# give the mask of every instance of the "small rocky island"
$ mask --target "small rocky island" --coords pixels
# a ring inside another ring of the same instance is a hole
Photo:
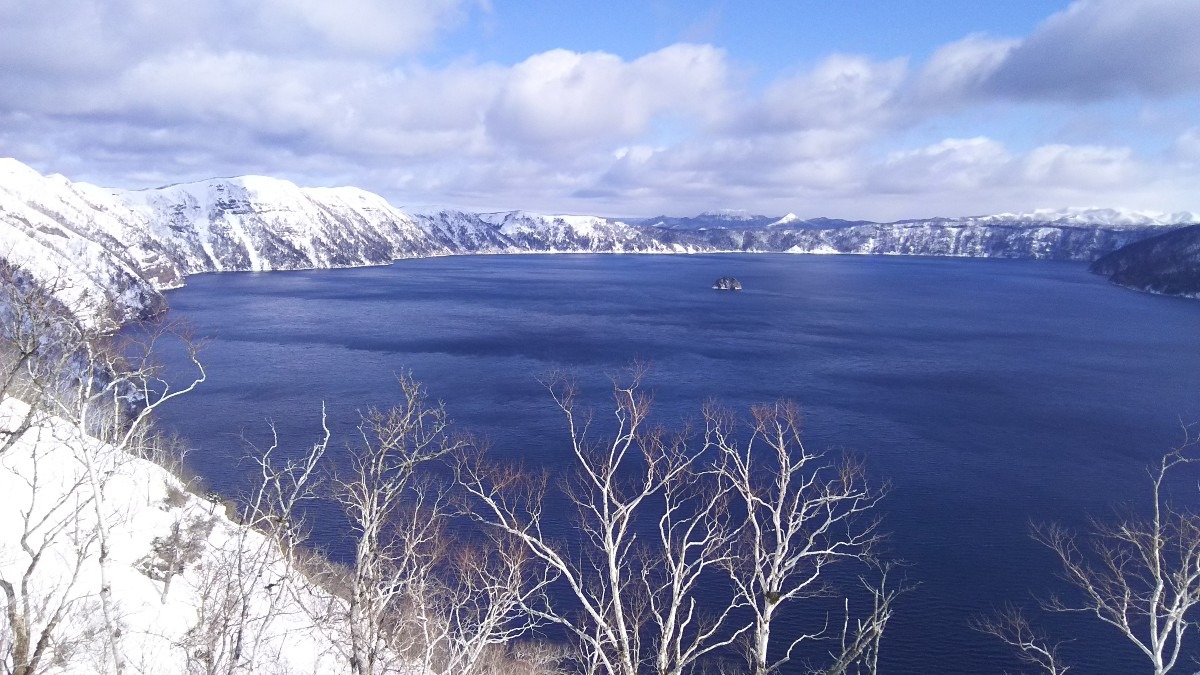
[[[742,283],[733,277],[725,276],[716,280],[713,284],[712,288],[716,290],[737,291],[742,290]]]

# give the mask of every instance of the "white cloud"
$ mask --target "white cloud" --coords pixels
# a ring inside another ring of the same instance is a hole
[[[980,34],[975,34],[946,45],[937,50],[923,66],[912,84],[911,94],[923,105],[956,104],[964,97],[975,93],[1004,63],[1013,49],[1019,44],[1019,40],[995,38]]]
[[[523,143],[548,144],[630,138],[646,132],[656,117],[667,114],[700,120],[723,104],[726,93],[727,68],[723,52],[710,46],[681,44],[668,47],[630,62],[608,53],[580,53],[559,49],[535,55],[511,68],[496,102],[488,112],[488,126],[497,138]]]
[[[1021,176],[1030,186],[1047,186],[1087,190],[1101,190],[1139,184],[1144,177],[1144,171],[1129,148],[1096,146],[1073,146],[1061,144],[1054,144],[1036,148],[1025,157],[1021,164]]]
[[[992,79],[991,87],[1004,94],[1052,98],[1093,99],[1128,93],[1154,97],[1200,90],[1200,13],[1194,0],[1080,0],[1065,11],[1050,18],[1019,46]]]
[[[1130,148],[1118,146],[1049,144],[1016,153],[994,138],[977,137],[966,139],[951,138],[917,148],[891,153],[868,167],[869,178],[860,194],[869,195],[871,217],[885,219],[942,215],[978,215],[1051,206],[1123,206],[1128,208],[1169,211],[1190,210],[1195,202],[1187,183],[1200,179],[1196,168],[1164,166],[1141,159]],[[853,203],[841,202],[842,207],[854,208]]]
[[[1011,156],[1001,143],[985,137],[966,139],[948,139],[920,148],[891,153],[874,168],[871,187],[887,192],[910,193],[942,192],[985,189],[990,184],[994,184],[1013,160]]]
[[[439,33],[461,21],[467,13],[464,0],[264,0],[206,0],[202,2],[158,2],[150,0],[10,0],[0,4],[0,63],[19,64],[29,72],[84,73],[109,72],[167,52],[236,51],[264,54],[335,58],[363,56],[393,57],[425,49]]]
[[[1187,162],[1196,162],[1200,163],[1200,127],[1192,127],[1177,137],[1174,143],[1173,150],[1175,155],[1179,158]]]
[[[1178,0],[1079,1],[1022,40],[972,35],[944,46],[914,69],[905,58],[882,60],[836,53],[754,88],[736,57],[710,45],[677,44],[634,58],[562,49],[536,53],[513,65],[459,60],[436,66],[421,63],[420,52],[485,4],[468,0],[357,0],[340,4],[310,0],[221,0],[185,4],[127,0],[0,0],[0,155],[9,154],[79,179],[131,187],[244,173],[274,174],[306,184],[358,184],[400,202],[435,201],[468,207],[579,211],[626,215],[738,206],[765,212],[879,218],[913,215],[914,203],[948,214],[1052,206],[1161,200],[1153,209],[1193,209],[1200,140],[1193,121],[1161,123],[1151,144],[1099,138],[1089,127],[1067,134],[1072,111],[1054,100],[1144,97],[1143,105],[1198,89],[1197,13]],[[1054,125],[1011,136],[1034,108]],[[1088,111],[1114,129],[1122,122],[1094,104]]]
[[[907,65],[903,58],[880,63],[862,56],[835,55],[822,60],[812,69],[773,83],[762,96],[760,114],[752,119],[759,130],[796,130],[816,128],[842,128],[850,126],[874,128],[882,124],[896,112],[893,100],[906,75]]]
[[[303,48],[314,40],[339,53],[348,54],[362,53],[389,56],[411,52],[426,47],[438,32],[462,19],[464,15],[461,0],[292,0],[260,0],[258,16],[258,25],[269,29],[265,35],[286,34],[295,43],[286,45],[294,49]]]
[[[1133,95],[1154,99],[1174,97],[1200,91],[1200,9],[1193,0],[1077,0],[1065,10],[1046,19],[1027,38],[1015,39],[976,34],[943,46],[922,66],[910,93],[928,104],[994,99],[1026,101],[1098,101]]]

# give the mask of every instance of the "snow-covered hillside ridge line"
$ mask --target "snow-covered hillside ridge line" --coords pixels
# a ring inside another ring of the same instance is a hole
[[[693,218],[612,219],[592,216],[547,216],[523,212],[475,213],[458,210],[405,210],[379,196],[356,188],[303,188],[284,180],[254,176],[216,179],[139,191],[109,189],[71,181],[60,175],[43,176],[15,159],[0,159],[0,254],[46,278],[64,278],[77,295],[63,300],[74,307],[84,297],[112,323],[156,312],[163,306],[159,291],[179,286],[187,275],[204,272],[329,268],[385,264],[401,258],[459,254],[551,252],[678,253],[721,251],[921,255],[1092,260],[1144,237],[1200,220],[1195,213],[1143,213],[1107,209],[1073,209],[972,217],[897,221],[892,223],[759,216],[737,211],[709,212]]]

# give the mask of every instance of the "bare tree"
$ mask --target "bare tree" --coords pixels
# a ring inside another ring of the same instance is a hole
[[[209,551],[198,563],[193,573],[197,590],[196,621],[183,636],[178,645],[184,652],[185,672],[196,675],[220,675],[237,672],[246,672],[248,664],[243,660],[240,646],[244,640],[246,608],[250,599],[243,592],[241,581],[236,575],[242,553],[230,547]]]
[[[166,536],[156,537],[152,540],[150,553],[140,562],[143,572],[152,578],[162,581],[163,585],[160,600],[162,604],[166,603],[172,580],[203,555],[206,539],[214,525],[210,518],[185,518],[177,517]]]
[[[415,612],[420,623],[421,601],[433,598],[435,569],[445,554],[444,514],[447,510],[446,494],[417,474],[418,467],[454,451],[459,445],[447,435],[448,421],[443,405],[431,405],[423,387],[406,374],[398,377],[402,400],[389,410],[369,409],[362,418],[359,443],[351,452],[351,471],[335,480],[337,498],[358,535],[351,572],[348,625],[349,661],[352,673],[369,675],[381,672],[398,653],[426,647],[412,642],[413,637],[397,629],[405,612]]]
[[[4,430],[0,453],[8,450],[31,433],[36,433],[31,452],[35,460],[65,441],[63,434],[78,436],[82,441],[77,447],[95,448],[95,443],[82,432],[75,434],[71,426],[83,419],[85,407],[74,394],[77,388],[108,378],[90,357],[94,350],[102,348],[106,341],[96,330],[85,327],[70,310],[55,299],[58,282],[40,283],[27,273],[5,261],[0,266],[0,356],[3,363],[3,393],[5,397],[18,398],[25,404],[20,420],[9,420]],[[86,466],[86,483],[78,493],[90,493],[84,501],[95,513],[96,543],[103,558],[106,554],[106,537],[99,533],[106,527],[97,488],[105,477],[92,466]],[[116,664],[120,663],[116,638],[120,634],[102,591],[108,627],[108,644]],[[54,437],[48,448],[41,447],[43,433],[53,430]],[[68,425],[45,425],[56,417],[66,420]],[[81,521],[79,512],[74,513],[77,526]],[[10,404],[9,410],[21,408]]]
[[[141,453],[148,440],[151,415],[162,404],[193,389],[206,378],[197,356],[198,345],[174,326],[160,323],[150,330],[130,333],[145,337],[138,344],[117,340],[79,317],[83,315],[55,299],[64,295],[56,280],[42,285],[14,265],[0,264],[0,393],[21,399],[28,405],[22,418],[0,433],[0,455],[38,424],[56,418],[69,424],[51,427],[60,433],[54,442],[69,444],[85,472],[96,531],[96,553],[100,569],[99,600],[109,639],[112,671],[119,674],[124,670],[119,644],[119,616],[111,596],[109,532],[117,513],[107,506],[106,481],[126,458]],[[197,373],[188,385],[174,390],[164,377],[164,368],[155,362],[159,343],[170,340],[183,346]]]
[[[1051,611],[1089,614],[1115,629],[1146,656],[1155,675],[1167,674],[1178,664],[1186,638],[1196,617],[1194,609],[1200,602],[1200,514],[1170,501],[1168,478],[1198,460],[1190,454],[1197,442],[1185,436],[1185,443],[1165,455],[1148,470],[1151,487],[1151,500],[1148,517],[1131,513],[1111,522],[1092,521],[1091,531],[1082,537],[1059,525],[1035,527],[1034,538],[1052,551],[1060,560],[1064,579],[1078,591],[1079,599],[1071,600],[1056,596],[1042,604]]]
[[[723,576],[721,562],[728,558],[729,527],[724,499],[715,483],[702,489],[706,474],[698,468],[699,457],[684,441],[646,423],[651,399],[640,389],[643,370],[635,368],[628,383],[613,383],[615,431],[607,441],[591,438],[591,414],[577,404],[574,383],[558,376],[547,383],[556,403],[565,414],[576,472],[574,478],[563,483],[563,494],[574,507],[583,542],[562,542],[549,535],[545,511],[549,480],[546,474],[534,475],[473,460],[459,463],[457,480],[476,500],[472,514],[481,522],[516,539],[552,574],[573,602],[571,608],[556,605],[548,596],[527,611],[566,630],[580,647],[580,663],[585,672],[636,675],[648,667],[664,675],[676,675],[693,670],[705,656],[731,643],[740,631],[729,626],[734,604],[704,617],[698,601],[702,578]]]
[[[728,489],[717,482],[712,474],[701,467],[701,458],[687,450],[684,437],[677,437],[671,443],[675,446],[665,454],[679,465],[667,470],[661,493],[662,514],[657,521],[658,540],[644,554],[643,584],[647,591],[657,674],[679,674],[692,669],[708,655],[724,648],[741,638],[750,627],[732,625],[734,613],[745,604],[739,595],[729,597],[722,611],[707,615],[700,606],[699,597],[706,590],[711,605],[714,584],[728,584],[727,571],[737,553],[732,546],[736,532],[731,523],[731,501]]]
[[[494,672],[496,664],[505,662],[500,651],[535,627],[539,620],[522,610],[547,584],[547,574],[529,561],[526,551],[501,535],[465,541],[453,523],[457,511],[445,486],[427,471],[436,460],[464,449],[465,443],[450,437],[444,407],[430,403],[423,388],[408,375],[399,376],[402,402],[387,411],[372,409],[363,414],[359,443],[351,449],[351,472],[336,480],[336,494],[358,535],[354,562],[350,570],[348,632],[351,671],[364,674],[416,668],[423,672],[460,675]]]
[[[447,628],[441,640],[430,640],[426,643],[443,654],[434,672],[447,674],[484,675],[489,673],[542,672],[552,671],[560,656],[527,639],[541,622],[525,613],[524,607],[544,590],[549,578],[530,558],[526,550],[509,539],[500,538],[496,540],[469,544],[459,541],[450,560],[450,575],[441,609],[434,616],[444,617],[442,622]],[[512,657],[513,650],[519,646],[517,652],[530,660],[517,671],[513,666],[521,661]]]
[[[746,520],[735,545],[736,555],[730,558],[729,569],[738,596],[752,609],[753,625],[745,655],[753,674],[764,675],[778,671],[795,658],[797,648],[805,641],[827,636],[828,625],[812,633],[788,637],[786,642],[773,649],[773,627],[781,611],[793,602],[833,593],[825,578],[826,567],[845,561],[869,561],[880,539],[879,522],[873,513],[885,491],[869,486],[862,463],[847,457],[836,463],[807,448],[801,438],[801,414],[795,405],[787,402],[753,407],[749,439],[738,443],[734,421],[728,413],[712,408],[706,411],[708,446],[720,456],[717,470],[724,484],[739,497],[746,510]],[[873,618],[867,620],[868,633],[881,633],[889,615],[892,596],[880,589]],[[770,655],[774,649],[781,653],[776,659]]]
[[[451,675],[473,675],[491,672],[497,662],[497,654],[529,634],[539,621],[525,612],[523,607],[545,586],[545,576],[538,566],[531,564],[524,549],[503,538],[465,541],[455,532],[450,504],[426,484],[415,486],[417,504],[396,515],[401,538],[420,545],[396,547],[391,564],[398,572],[393,579],[397,595],[392,607],[389,648],[423,672]]]
[[[877,568],[878,579],[860,576],[859,581],[871,598],[871,607],[867,613],[854,619],[849,598],[844,600],[843,624],[837,650],[829,652],[835,662],[822,671],[825,675],[875,675],[880,672],[878,661],[885,629],[894,612],[893,605],[897,598],[916,587],[901,579],[897,585],[889,585],[889,577],[899,563],[888,562],[871,566]]]
[[[1059,653],[1059,644],[1050,642],[1048,638],[1034,629],[1028,619],[1019,608],[1010,605],[993,614],[975,617],[969,622],[970,628],[994,636],[1014,649],[1022,663],[1036,667],[1049,675],[1063,675],[1070,670],[1070,666],[1065,665]]]
[[[120,613],[112,596],[110,531],[124,510],[110,507],[106,490],[108,479],[133,457],[150,455],[156,438],[150,427],[153,413],[163,404],[196,388],[206,377],[198,356],[199,345],[175,324],[159,323],[114,337],[82,318],[84,314],[56,300],[65,295],[58,281],[39,283],[19,268],[3,262],[0,271],[0,394],[21,399],[28,405],[22,417],[6,427],[0,437],[0,455],[36,427],[45,423],[56,433],[51,446],[33,449],[34,455],[62,445],[68,446],[83,470],[95,534],[95,555],[100,569],[98,597],[111,662],[106,669],[119,674],[125,670],[120,644]],[[164,342],[182,349],[195,369],[195,376],[184,386],[176,389],[166,380],[164,367],[156,361]],[[52,424],[56,418],[67,424]]]
[[[18,419],[9,423],[0,432],[0,456],[48,413],[46,392],[55,391],[73,365],[78,366],[79,356],[77,347],[83,331],[69,309],[57,299],[56,294],[65,285],[61,279],[38,280],[20,267],[0,257],[0,398],[17,398],[28,404]]]
[[[67,485],[46,487],[39,467],[44,459],[35,454],[20,475],[27,489],[21,497],[9,494],[9,498],[23,498],[25,506],[20,512],[21,519],[18,542],[20,561],[13,567],[13,576],[0,575],[0,587],[6,602],[5,614],[8,643],[2,656],[5,670],[13,675],[34,675],[47,671],[55,659],[55,652],[82,638],[69,632],[68,625],[72,622],[71,611],[82,601],[77,590],[81,572],[95,542],[95,533],[83,516],[90,505],[91,497],[86,490],[86,476],[66,477]]]
[[[255,449],[250,457],[255,469],[252,488],[244,495],[239,508],[238,526],[222,550],[210,551],[200,573],[203,578],[198,619],[185,640],[190,671],[210,675],[260,671],[272,658],[263,652],[273,624],[283,611],[303,611],[303,604],[289,604],[301,590],[292,587],[302,577],[294,571],[296,562],[306,554],[300,549],[307,536],[302,509],[304,503],[321,497],[322,463],[331,435],[322,409],[322,436],[303,453],[282,457],[275,426],[271,425],[272,443],[264,449]]]
[[[110,534],[113,519],[121,512],[108,507],[105,481],[124,463],[144,452],[143,447],[152,436],[150,428],[154,412],[169,401],[193,390],[207,378],[198,356],[200,345],[177,324],[159,323],[141,331],[133,331],[129,340],[115,341],[104,335],[80,328],[69,349],[83,359],[73,372],[59,373],[55,390],[45,392],[51,414],[68,421],[74,438],[69,442],[88,477],[96,525],[100,587],[98,595],[111,648],[112,670],[116,675],[124,673],[125,665],[119,644],[120,628],[118,610],[112,597]],[[165,377],[165,366],[158,362],[160,345],[166,342],[183,349],[195,370],[195,375],[185,386],[175,389]]]
[[[278,439],[255,457],[259,472],[253,489],[241,499],[240,521],[245,527],[226,550],[212,552],[202,564],[200,618],[185,640],[191,672],[210,674],[261,671],[266,647],[275,648],[267,630],[278,613],[301,608],[331,638],[353,673],[420,672],[466,675],[506,672],[496,669],[512,665],[504,656],[512,640],[527,633],[534,620],[522,612],[525,594],[538,592],[537,569],[527,564],[523,551],[499,540],[463,542],[450,525],[455,511],[443,486],[421,469],[461,445],[448,436],[444,409],[429,404],[422,387],[406,375],[399,378],[403,401],[389,410],[371,409],[362,415],[358,443],[348,449],[351,469],[333,479],[332,491],[358,532],[355,561],[340,576],[332,566],[318,575],[337,592],[342,589],[345,603],[304,586],[292,572],[306,559],[300,502],[327,494],[318,478],[331,435],[325,423],[323,438],[299,459],[276,460]]]

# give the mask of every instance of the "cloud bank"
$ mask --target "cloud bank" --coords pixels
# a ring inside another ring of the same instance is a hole
[[[514,208],[620,215],[678,214],[723,207],[856,218],[955,215],[1070,205],[1106,205],[1163,210],[1200,210],[1193,188],[1200,176],[1196,111],[1200,89],[1200,15],[1192,0],[1081,0],[1045,20],[1027,36],[969,35],[938,48],[925,61],[832,53],[814,63],[796,63],[765,83],[755,82],[737,55],[710,44],[677,43],[629,59],[604,51],[548,50],[511,64],[479,62],[467,55],[428,57],[447,36],[489,10],[489,5],[456,0],[355,0],[344,3],[292,0],[155,3],[138,0],[0,0],[0,154],[101,184],[137,187],[222,175],[263,173],[311,185],[353,184],[381,193],[398,204],[445,203],[474,208]],[[1082,139],[1065,131],[1083,114],[1118,131]]]

